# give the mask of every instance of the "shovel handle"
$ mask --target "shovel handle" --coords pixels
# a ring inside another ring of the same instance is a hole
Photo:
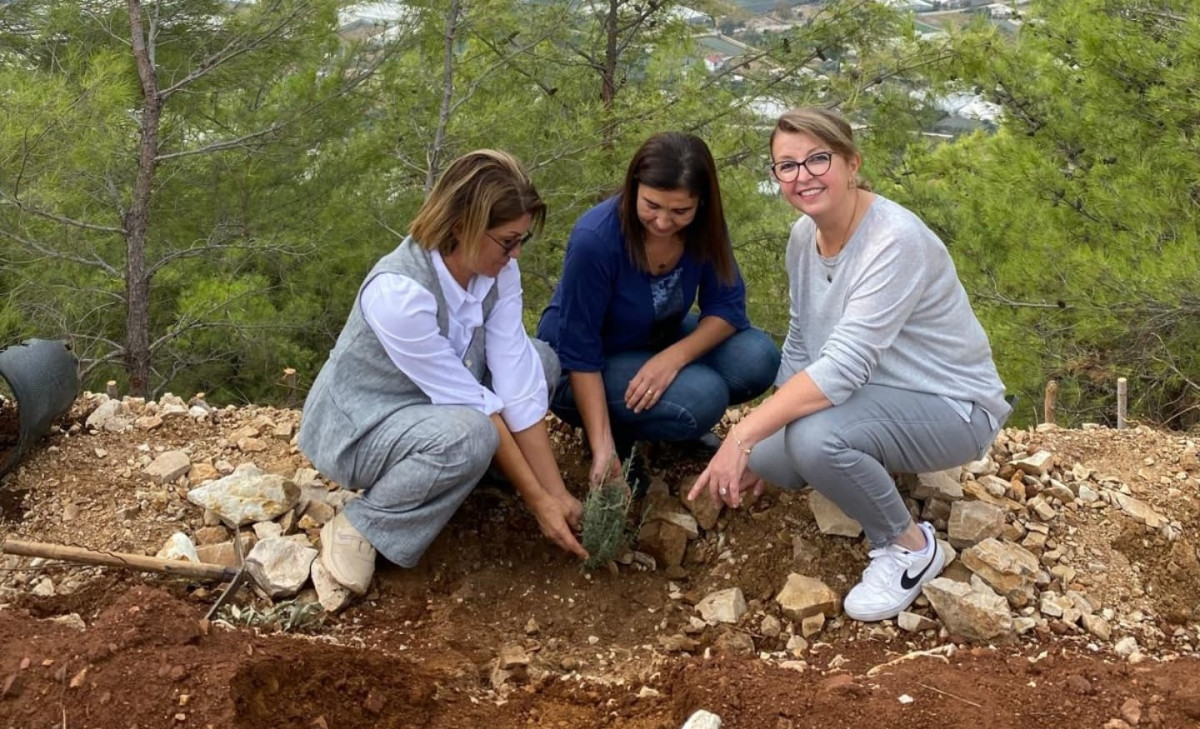
[[[117,567],[182,576],[203,580],[222,581],[230,579],[237,573],[237,568],[178,560],[171,560],[127,553],[94,550],[63,545],[8,539],[0,547],[0,552],[9,554],[58,560],[77,563]]]

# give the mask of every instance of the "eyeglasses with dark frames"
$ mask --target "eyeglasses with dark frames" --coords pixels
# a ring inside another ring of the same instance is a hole
[[[511,240],[505,241],[499,240],[489,232],[485,231],[485,234],[501,247],[506,254],[510,254],[517,247],[526,245],[533,237],[533,232],[530,231],[519,237]]]
[[[833,152],[819,152],[809,156],[805,159],[800,161],[789,160],[777,162],[770,165],[771,172],[779,182],[787,183],[794,182],[799,176],[801,168],[805,168],[812,177],[819,177],[828,172],[832,162]]]

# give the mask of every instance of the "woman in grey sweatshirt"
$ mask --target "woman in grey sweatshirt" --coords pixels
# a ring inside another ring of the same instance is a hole
[[[946,562],[930,524],[913,522],[889,472],[926,472],[953,467],[983,455],[1010,412],[985,333],[974,314],[945,246],[919,218],[898,204],[871,192],[857,174],[862,163],[847,122],[833,111],[797,108],[781,116],[771,136],[772,171],[786,200],[804,215],[792,228],[786,258],[790,284],[790,321],[774,394],[734,427],[692,491],[693,497],[706,490],[735,508],[747,488],[761,488],[761,478],[787,489],[811,485],[862,525],[872,548],[868,568],[843,601],[847,616],[869,622],[894,617],[914,601],[924,583],[936,577]]]

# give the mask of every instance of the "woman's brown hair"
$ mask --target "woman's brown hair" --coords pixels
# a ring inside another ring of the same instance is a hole
[[[620,223],[630,257],[641,271],[650,271],[645,249],[645,230],[637,214],[638,189],[640,185],[667,191],[684,190],[696,197],[698,204],[695,218],[684,230],[685,251],[692,256],[713,266],[722,282],[728,284],[734,282],[736,268],[723,210],[715,163],[707,145],[698,137],[680,132],[663,132],[648,138],[636,152],[628,167],[619,202]]]

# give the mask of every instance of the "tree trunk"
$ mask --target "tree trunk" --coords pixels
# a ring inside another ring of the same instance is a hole
[[[608,13],[605,19],[605,52],[602,73],[602,102],[606,111],[611,111],[615,100],[616,92],[616,73],[618,58],[619,12],[620,6],[620,0],[609,0],[609,6]]]
[[[622,0],[609,0],[609,9],[604,21],[605,48],[603,63],[601,70],[601,101],[607,117],[606,122],[602,127],[601,145],[604,150],[611,152],[614,146],[615,131],[612,121],[612,112],[617,91],[616,75],[618,62],[619,12]]]
[[[437,124],[429,155],[426,180],[424,186],[425,194],[428,195],[440,174],[440,166],[445,141],[446,129],[449,123],[454,90],[454,47],[460,20],[461,0],[452,0],[447,11],[444,38],[442,96]]]
[[[154,26],[152,22],[148,39],[143,28],[141,3],[137,0],[127,0],[131,30],[131,47],[136,60],[143,93],[138,164],[135,182],[129,208],[125,214],[126,262],[125,277],[126,301],[125,366],[130,379],[129,391],[133,396],[148,397],[151,362],[149,339],[150,280],[147,267],[146,247],[150,206],[157,164],[158,138],[161,109],[161,101],[153,58]]]

